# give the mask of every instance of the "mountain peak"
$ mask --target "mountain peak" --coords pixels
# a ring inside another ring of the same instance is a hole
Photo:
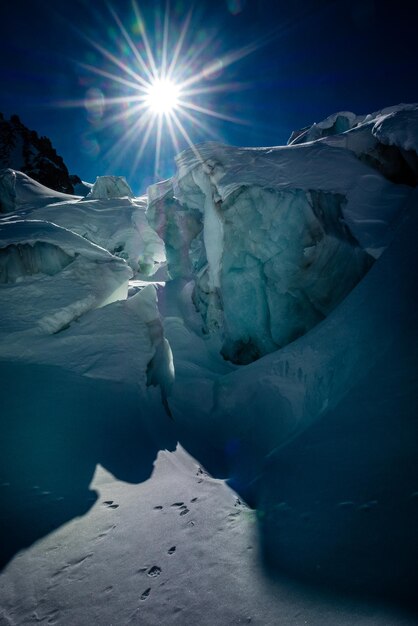
[[[21,121],[18,115],[13,114],[8,121],[0,112],[0,168],[10,168],[21,171],[40,183],[54,190],[72,194],[74,191],[68,170],[61,156],[58,155],[49,138],[43,136],[39,137],[37,132],[26,127]]]

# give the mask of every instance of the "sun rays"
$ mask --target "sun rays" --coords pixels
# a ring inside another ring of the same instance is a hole
[[[260,44],[254,44],[210,58],[208,51],[214,38],[213,33],[209,33],[199,41],[194,41],[192,10],[187,13],[180,25],[170,14],[170,6],[168,2],[161,20],[155,20],[154,30],[149,30],[136,0],[132,0],[130,20],[124,23],[113,7],[109,6],[109,19],[113,22],[114,34],[112,45],[104,45],[94,38],[81,34],[96,53],[95,62],[79,63],[86,73],[103,81],[102,90],[96,86],[88,90],[85,99],[61,102],[62,107],[83,106],[92,120],[95,130],[101,131],[121,125],[121,129],[116,140],[104,155],[116,165],[123,163],[129,151],[135,155],[129,162],[131,175],[136,171],[151,140],[155,146],[154,169],[154,180],[159,178],[161,154],[163,145],[169,141],[175,154],[186,144],[198,154],[195,144],[196,137],[207,139],[219,139],[208,122],[212,118],[227,122],[245,124],[244,120],[238,115],[228,112],[227,107],[211,106],[211,96],[248,88],[248,84],[237,82],[219,82],[219,76],[226,68],[254,51]]]

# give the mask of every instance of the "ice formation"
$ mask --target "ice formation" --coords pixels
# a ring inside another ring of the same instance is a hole
[[[86,197],[89,199],[108,199],[125,197],[132,198],[133,196],[132,191],[125,178],[121,176],[108,176],[98,176],[91,190]]]
[[[0,478],[8,539],[18,538],[5,552],[8,560],[21,551],[5,570],[1,594],[4,617],[25,620],[97,615],[162,623],[167,615],[167,598],[156,593],[154,573],[183,608],[179,619],[197,623],[202,614],[201,590],[193,587],[200,564],[190,546],[205,546],[221,615],[228,623],[257,620],[273,623],[301,613],[316,621],[334,623],[342,614],[339,598],[333,612],[315,596],[313,605],[321,614],[307,613],[306,587],[290,583],[291,603],[283,614],[287,586],[264,579],[269,570],[332,588],[412,600],[416,597],[417,456],[416,449],[418,309],[416,305],[418,198],[416,186],[416,106],[393,107],[366,117],[342,112],[293,137],[291,145],[282,148],[244,149],[208,144],[178,156],[176,177],[149,188],[148,217],[164,241],[170,275],[160,283],[162,271],[127,285],[132,272],[144,272],[144,265],[163,270],[164,245],[145,220],[146,198],[56,199],[15,172],[13,210],[0,218],[0,359],[6,412],[17,420],[3,420]],[[236,570],[245,572],[235,592],[243,601],[231,603],[217,564],[230,541],[236,542],[229,580],[236,581]],[[61,615],[26,590],[35,583],[55,600]],[[377,622],[374,605],[365,619],[354,600],[348,621]],[[208,477],[198,463],[226,481],[258,511],[252,514],[223,481]],[[248,539],[257,536],[263,568],[255,568]],[[92,506],[96,493],[87,490],[90,484],[100,492],[101,506]],[[117,599],[99,606],[105,589]],[[178,440],[198,462],[187,458],[180,446],[171,454]],[[185,573],[184,558],[190,577],[179,587],[177,578]],[[33,511],[45,520],[34,531]],[[18,483],[20,467],[25,471],[25,489]],[[224,487],[225,505],[213,498]],[[82,487],[80,499],[67,498]],[[387,623],[405,623],[403,615]],[[138,570],[138,553],[146,566]]]
[[[298,131],[294,131],[289,139],[288,144],[293,145],[310,142],[325,137],[339,134],[351,129],[358,122],[358,116],[351,112],[345,111],[341,111],[330,116],[318,123],[314,123],[312,126],[304,128]]]
[[[306,129],[294,132],[289,140],[289,145],[302,144],[320,139],[329,145],[342,147],[353,151],[359,159],[380,172],[387,178],[393,182],[414,186],[418,185],[418,144],[416,128],[417,126],[418,108],[416,104],[393,106],[371,114],[359,116],[349,112],[340,112],[329,117],[325,120]]]
[[[397,212],[411,191],[391,184],[356,158],[351,151],[316,144],[280,149],[238,149],[210,144],[199,147],[201,161],[189,150],[177,159],[178,171],[174,179],[150,188],[148,215],[150,222],[165,241],[170,274],[195,280],[194,303],[201,313],[204,333],[220,332],[223,338],[223,355],[240,363],[249,362],[288,343],[304,333],[327,315],[349,292],[372,264],[371,254],[378,255],[388,233],[387,223]]]
[[[127,296],[128,282],[132,272],[125,262],[76,234],[52,223],[38,220],[22,220],[0,222],[0,274],[2,286],[0,292],[2,315],[1,333],[4,340],[16,333],[52,334],[58,332],[86,312]]]
[[[125,260],[136,274],[152,275],[165,261],[165,253],[164,244],[148,223],[145,213],[146,209],[146,197],[135,198],[95,199],[89,200],[63,194],[47,189],[24,174],[9,169],[0,174],[0,201],[3,206],[7,206],[8,213],[4,219],[9,220],[18,220],[25,219],[50,221],[78,234]]]

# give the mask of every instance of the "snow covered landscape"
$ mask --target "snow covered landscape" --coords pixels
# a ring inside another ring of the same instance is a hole
[[[418,319],[417,296],[418,256],[418,105],[399,105],[361,117],[343,111],[292,135],[287,146],[268,148],[236,148],[211,142],[177,155],[175,176],[150,186],[144,196],[135,197],[125,178],[99,175],[95,183],[76,183],[73,196],[52,190],[12,167],[0,171],[0,290],[1,450],[0,461],[1,527],[0,624],[201,625],[228,624],[403,625],[416,623],[418,495]]]

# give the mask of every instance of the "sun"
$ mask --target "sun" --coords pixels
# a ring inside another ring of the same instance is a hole
[[[156,78],[149,86],[146,91],[145,98],[145,103],[151,112],[157,114],[169,114],[173,112],[178,108],[180,92],[179,88],[172,80],[165,78]]]
[[[215,58],[208,57],[208,51],[212,48],[213,36],[204,36],[204,30],[196,30],[196,25],[190,28],[193,9],[189,10],[181,24],[176,16],[170,17],[170,0],[166,2],[165,12],[161,15],[157,11],[155,15],[155,29],[149,33],[138,5],[138,0],[131,0],[133,10],[126,26],[109,3],[108,8],[116,27],[112,29],[112,44],[107,47],[83,33],[79,33],[100,56],[93,63],[78,62],[79,66],[102,81],[99,88],[97,82],[87,90],[85,99],[60,101],[60,106],[81,107],[87,110],[91,130],[86,142],[98,144],[95,138],[96,133],[112,127],[121,128],[118,139],[103,154],[115,166],[119,166],[126,158],[133,145],[137,146],[130,167],[131,176],[136,171],[151,137],[155,139],[154,180],[160,179],[160,164],[162,157],[162,149],[171,143],[176,155],[186,144],[192,149],[197,158],[201,159],[196,143],[196,137],[222,140],[219,131],[206,121],[212,118],[241,125],[247,123],[239,116],[222,113],[217,106],[204,106],[213,94],[226,94],[249,86],[235,82],[220,83],[217,78],[229,66],[242,59],[257,49],[260,44],[256,42],[248,44],[242,48],[225,52]]]

